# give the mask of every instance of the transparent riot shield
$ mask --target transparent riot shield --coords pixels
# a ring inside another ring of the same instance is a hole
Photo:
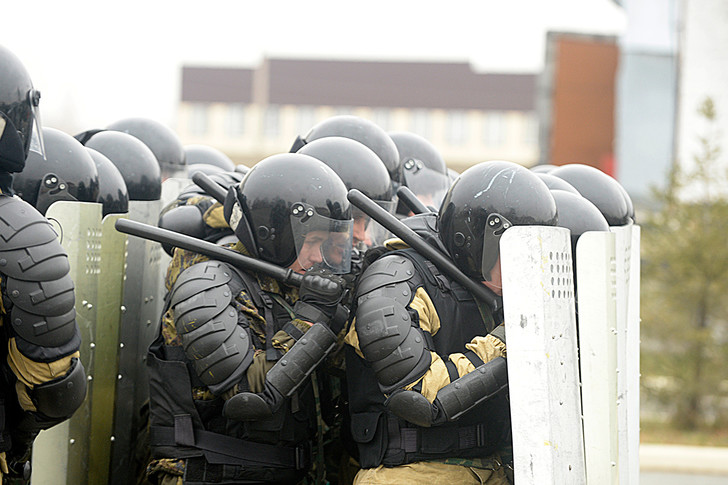
[[[147,348],[156,335],[163,303],[163,282],[162,249],[159,243],[129,236],[127,244],[126,264],[119,330],[118,357],[118,368],[109,482],[113,484],[124,484],[133,483],[141,463],[137,463],[134,459],[138,449],[143,452],[144,433],[146,429],[148,402],[148,377],[146,369],[146,356]],[[150,201],[129,201],[129,219],[153,225],[157,223],[162,200]]]
[[[585,475],[577,351],[577,336],[575,315],[571,249],[569,231],[565,228],[533,226],[515,226],[505,232],[500,241],[504,312],[507,340],[509,387],[512,421],[515,482],[521,484],[585,484]]]
[[[102,221],[101,255],[97,294],[97,334],[94,342],[96,358],[95,369],[91,396],[93,404],[89,437],[90,449],[88,473],[89,483],[108,483],[112,443],[115,439],[113,432],[113,412],[116,400],[116,389],[119,373],[117,359],[119,351],[119,329],[121,314],[123,285],[126,265],[126,252],[127,236],[115,230],[114,224],[120,218],[124,218],[127,214],[108,214]]]
[[[88,377],[88,386],[86,399],[70,419],[48,430],[41,432],[33,445],[33,484],[89,484],[87,473],[90,454],[90,433],[94,404],[94,380],[98,358],[95,344],[99,331],[96,325],[98,305],[97,284],[100,273],[102,234],[101,221],[102,205],[95,203],[61,201],[53,203],[46,213],[46,217],[56,229],[61,243],[69,256],[70,272],[75,288],[76,319],[81,336],[80,358]]]
[[[640,333],[639,312],[640,262],[639,257],[640,227],[632,224],[609,228],[616,236],[616,290],[617,312],[618,426],[619,452],[619,476],[620,484],[639,484],[639,347]]]
[[[580,236],[576,250],[576,284],[580,366],[581,374],[582,407],[587,483],[618,485],[617,394],[617,344],[615,235],[608,232],[586,232]]]

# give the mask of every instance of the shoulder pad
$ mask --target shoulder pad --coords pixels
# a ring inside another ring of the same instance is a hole
[[[58,279],[47,281],[25,281],[7,277],[6,292],[13,305],[36,315],[55,316],[67,313],[74,307],[75,299],[73,282],[68,274]]]
[[[55,236],[51,240],[37,245],[24,247],[12,250],[0,250],[0,272],[12,278],[29,281],[46,281],[59,279],[69,273],[70,267],[67,254]],[[44,225],[37,224],[28,229],[37,232],[46,232],[43,230],[37,231]]]
[[[387,296],[406,306],[412,299],[414,294],[412,288],[419,286],[421,278],[417,273],[412,262],[401,254],[390,254],[376,261],[368,267],[359,279],[357,293],[359,301],[376,296]]]
[[[0,250],[5,251],[21,248],[40,245],[52,241],[58,237],[48,220],[43,216],[32,206],[21,199],[8,197],[0,197]]]
[[[182,205],[171,209],[160,216],[158,223],[159,227],[198,238],[204,238],[206,235],[206,226],[202,216],[202,213],[198,207],[194,205]]]
[[[172,306],[195,295],[207,289],[224,285],[228,283],[232,280],[234,272],[224,263],[217,261],[204,261],[188,267],[180,273],[171,290],[171,296],[170,301]]]
[[[60,347],[72,341],[73,337],[78,333],[77,326],[75,320],[76,313],[74,308],[67,312],[59,315],[51,316],[46,316],[30,313],[15,305],[11,311],[11,320],[13,329],[18,337],[31,344],[47,348]]]

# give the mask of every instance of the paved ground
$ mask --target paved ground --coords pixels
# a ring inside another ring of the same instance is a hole
[[[668,472],[674,474],[697,475],[716,475],[723,481],[715,482],[728,484],[728,448],[669,445],[640,444],[640,469],[642,474],[648,473],[655,474]],[[685,482],[696,485],[704,483],[692,479]]]

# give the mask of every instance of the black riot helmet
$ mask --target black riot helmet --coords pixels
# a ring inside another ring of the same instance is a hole
[[[159,165],[151,150],[142,142],[134,136],[117,131],[105,130],[97,133],[90,137],[85,145],[103,154],[117,167],[125,182],[128,192],[129,200],[159,200],[161,196],[161,175]]]
[[[377,155],[366,146],[352,139],[341,137],[326,137],[312,141],[301,148],[297,153],[311,156],[321,161],[331,168],[343,181],[347,190],[357,189],[390,213],[394,211],[393,190],[387,169]],[[386,237],[386,230],[378,224],[372,224],[368,217],[360,209],[353,207],[352,214],[355,221],[354,232],[355,242],[362,243],[368,247],[382,243]]]
[[[561,178],[571,185],[584,197],[593,203],[603,214],[610,226],[621,226],[630,222],[630,213],[629,206],[625,197],[626,192],[621,188],[619,183],[613,178],[595,167],[583,164],[565,164],[549,172],[548,174]]]
[[[564,180],[558,177],[549,174],[544,172],[533,172],[545,183],[550,190],[561,190],[565,191],[570,192],[576,195],[580,195],[580,193],[570,184]]]
[[[491,161],[477,164],[464,171],[455,181],[447,193],[440,208],[440,237],[457,267],[470,277],[480,281],[489,280],[491,270],[499,258],[499,241],[504,231],[514,225],[555,225],[557,221],[556,206],[549,189],[534,173],[515,163],[504,161]]]
[[[218,166],[224,171],[229,172],[235,170],[235,164],[226,154],[216,148],[208,145],[196,144],[192,144],[183,146],[185,154],[185,160],[189,170],[189,165],[204,164]]]
[[[35,151],[38,155],[43,156],[43,145],[40,118],[38,110],[40,98],[40,92],[34,89],[29,75],[19,58],[5,47],[0,46],[0,171],[13,173],[22,171],[30,150]]]
[[[349,272],[352,246],[352,227],[351,210],[345,185],[332,169],[322,162],[308,155],[287,153],[270,156],[256,164],[243,179],[239,185],[230,189],[225,204],[225,217],[238,238],[253,256],[284,267],[290,267],[299,272],[319,264],[337,273]]]
[[[402,184],[407,186],[425,205],[438,208],[450,184],[446,163],[441,155],[434,145],[421,136],[410,132],[392,132],[388,134],[394,142],[397,148],[403,172]],[[409,209],[401,202],[396,212],[403,214],[409,214]]]
[[[580,236],[584,233],[590,231],[609,231],[609,226],[605,218],[596,206],[584,197],[574,193],[558,189],[552,189],[551,192],[557,207],[558,215],[558,226],[566,228],[570,230],[571,236],[572,254],[576,257],[576,244]]]
[[[56,129],[47,127],[42,129],[45,157],[34,151],[30,151],[24,170],[14,176],[13,187],[17,194],[43,214],[53,202],[63,200],[86,202],[97,202],[99,193],[99,178],[95,163],[83,145],[70,135]]]
[[[109,125],[106,129],[127,133],[139,139],[151,150],[159,164],[163,179],[178,176],[184,177],[185,163],[185,153],[182,143],[174,131],[162,123],[152,119],[136,117],[119,120]]]
[[[353,139],[363,144],[372,150],[382,161],[387,169],[392,181],[398,184],[402,184],[402,170],[396,146],[392,140],[383,129],[370,120],[351,115],[340,115],[328,118],[314,126],[304,137],[298,137],[290,151],[295,153],[305,144],[324,137],[337,136]]]
[[[123,177],[117,167],[104,155],[90,147],[86,147],[96,166],[99,177],[99,193],[98,200],[102,205],[102,215],[127,213],[129,198],[126,184]]]

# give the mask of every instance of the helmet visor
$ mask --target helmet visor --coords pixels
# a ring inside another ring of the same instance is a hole
[[[439,208],[442,201],[450,186],[450,181],[447,175],[424,166],[421,161],[409,160],[405,165],[405,184],[427,207]]]
[[[297,203],[293,205],[290,219],[294,238],[296,244],[297,262],[305,270],[317,265],[322,266],[337,274],[347,274],[350,270],[353,239],[353,220],[341,220],[328,218],[317,213],[314,207],[303,203]]]
[[[353,212],[354,222],[354,245],[360,251],[364,251],[372,247],[383,245],[384,241],[392,237],[390,232],[377,222],[372,219],[358,208],[354,208]],[[397,200],[375,200],[374,202],[391,214],[394,214],[397,204]]]
[[[35,152],[43,158],[45,159],[45,153],[42,132],[42,126],[39,108],[38,105],[40,97],[40,93],[34,89],[28,92],[28,101],[31,107],[32,117],[32,123],[29,135],[29,151]]]
[[[484,281],[490,281],[490,274],[498,259],[499,255],[499,242],[502,235],[512,224],[504,217],[496,213],[492,213],[487,217],[485,227],[483,241],[483,247],[481,261],[481,272]]]

